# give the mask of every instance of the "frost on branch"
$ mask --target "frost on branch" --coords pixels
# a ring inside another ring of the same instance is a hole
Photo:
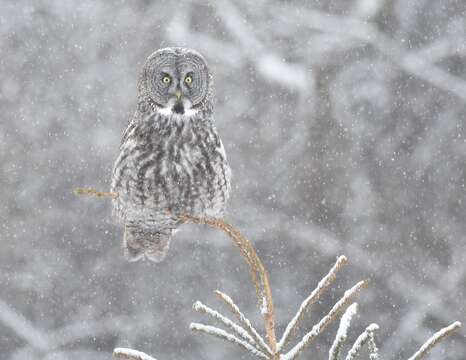
[[[421,347],[413,356],[408,359],[410,360],[418,360],[424,358],[427,353],[439,342],[450,335],[462,325],[457,321],[452,324],[442,329],[436,333],[425,343]]]
[[[341,349],[341,347],[347,338],[347,333],[351,323],[352,318],[357,312],[357,307],[358,307],[357,303],[353,303],[345,312],[341,318],[339,327],[336,336],[332,345],[329,351],[329,360],[337,360]]]
[[[219,312],[210,308],[198,301],[192,306],[196,310],[206,314],[222,325],[230,329],[234,334],[229,333],[221,328],[192,322],[189,329],[223,339],[239,346],[258,358],[274,360],[292,360],[298,357],[307,346],[344,312],[335,339],[329,352],[329,360],[337,360],[342,346],[346,339],[351,320],[357,309],[357,304],[350,305],[359,292],[368,285],[368,281],[361,281],[345,292],[343,296],[319,322],[296,344],[289,351],[285,352],[284,348],[293,337],[294,331],[307,310],[316,302],[335,280],[338,272],[347,262],[346,256],[340,256],[330,271],[318,284],[308,297],[303,301],[296,314],[289,322],[279,342],[277,342],[275,332],[275,316],[271,289],[267,272],[250,241],[239,232],[236,228],[220,219],[206,217],[201,219],[184,214],[176,214],[183,223],[203,224],[222,231],[226,233],[237,247],[249,266],[251,279],[256,291],[260,312],[264,320],[266,341],[248,320],[229,296],[219,291],[215,291],[218,297],[224,301],[239,323],[235,323]],[[373,333],[379,328],[377,324],[370,324],[356,340],[346,356],[346,360],[355,360],[366,343],[370,354],[370,360],[378,360],[379,356]],[[432,336],[409,360],[420,360],[440,341],[450,335],[461,326],[460,322],[455,322]],[[114,352],[114,356],[121,359],[138,360],[155,360],[147,354],[129,349],[116,348]],[[113,198],[114,194],[101,192],[91,189],[77,189],[75,193],[81,195],[91,195],[102,198]]]
[[[202,312],[210,316],[232,330],[235,334],[253,346],[257,346],[256,342],[250,334],[246,330],[218,312],[206,306],[199,301],[193,304],[193,309],[199,312]]]
[[[231,237],[250,267],[252,281],[255,286],[258,299],[259,310],[264,319],[266,338],[264,339],[229,296],[217,290],[215,293],[224,301],[239,323],[235,324],[229,319],[215,310],[209,308],[199,302],[194,303],[194,309],[203,312],[233,331],[237,336],[231,334],[220,328],[196,323],[191,324],[190,328],[195,331],[202,332],[236,344],[260,359],[281,360],[292,360],[298,357],[307,346],[344,312],[334,341],[329,353],[329,360],[337,360],[342,346],[346,340],[351,321],[357,310],[357,303],[350,305],[359,292],[368,285],[368,281],[361,281],[345,292],[342,297],[320,321],[295,345],[288,352],[284,351],[284,346],[293,339],[294,331],[309,308],[316,303],[335,280],[336,275],[347,262],[346,256],[340,256],[332,268],[300,306],[296,314],[287,325],[280,341],[276,342],[274,323],[274,309],[272,299],[272,295],[267,273],[250,242],[238,231],[222,221],[214,219],[207,219],[201,220],[192,218],[185,221],[189,222],[208,225],[224,231]],[[346,356],[346,360],[356,359],[363,347],[367,344],[371,360],[379,360],[378,350],[375,340],[374,333],[378,328],[378,324],[371,324],[366,329],[356,340]],[[459,323],[429,340],[423,348],[428,349],[433,346],[441,339],[445,337],[458,327]],[[422,349],[418,352],[424,354],[428,351]],[[422,357],[413,358],[409,360],[416,360]]]
[[[344,296],[335,304],[328,314],[323,317],[317,324],[313,326],[312,330],[303,337],[301,341],[297,344],[287,353],[279,359],[286,360],[291,360],[296,358],[318,335],[325,330],[328,325],[335,320],[339,313],[345,309],[348,305],[360,291],[367,286],[367,281],[361,281],[345,292]]]
[[[379,329],[378,324],[370,324],[365,330],[357,339],[348,353],[345,360],[354,360],[360,352],[365,344],[369,342],[370,360],[378,360],[378,350],[375,345],[374,336],[374,332]]]
[[[269,354],[273,354],[272,350],[271,350],[262,337],[255,329],[251,324],[251,323],[244,315],[230,297],[224,293],[218,290],[214,291],[222,301],[223,300],[229,308],[233,313],[239,322],[244,325],[248,332],[255,340],[260,348],[264,350]]]
[[[309,297],[304,300],[299,309],[297,313],[289,323],[286,328],[281,339],[277,345],[277,349],[279,352],[289,339],[292,333],[296,328],[299,322],[309,307],[317,302],[321,296],[332,283],[336,279],[336,275],[339,270],[347,263],[347,258],[344,256],[340,256],[335,264],[327,275],[319,282],[317,286],[312,292]]]
[[[125,348],[115,348],[113,352],[113,356],[118,359],[133,360],[156,360],[156,359],[142,352],[131,349]]]
[[[197,323],[190,323],[190,329],[194,331],[202,332],[206,334],[212,335],[222,339],[233,343],[247,350],[254,355],[260,358],[269,359],[269,357],[259,350],[253,346],[252,346],[246,342],[239,339],[233,335],[221,329],[215,327]]]
[[[368,281],[361,281],[345,292],[341,298],[321,320],[297,343],[289,351],[283,351],[286,344],[292,340],[295,329],[306,312],[323,294],[334,281],[337,273],[347,262],[346,256],[340,256],[330,271],[303,302],[294,316],[286,327],[280,341],[276,342],[274,322],[274,310],[271,290],[266,270],[251,244],[241,233],[230,225],[218,219],[199,219],[183,216],[183,221],[199,224],[205,224],[223,231],[231,238],[242,254],[250,268],[251,278],[256,290],[260,312],[264,319],[266,338],[264,339],[230,297],[226,294],[217,290],[216,294],[227,306],[239,323],[236,323],[221,313],[208,307],[199,301],[195,302],[193,306],[194,310],[204,313],[221,325],[229,329],[232,333],[218,327],[197,323],[190,323],[191,330],[213,336],[237,345],[259,359],[280,360],[292,360],[297,358],[307,346],[344,312],[335,339],[329,352],[329,360],[338,360],[341,348],[346,340],[352,317],[356,314],[357,307],[356,303],[351,304],[358,293],[368,285]],[[374,332],[378,329],[378,324],[370,324],[356,340],[346,356],[346,360],[355,360],[360,353],[363,347],[367,344],[371,360],[379,360],[378,349],[375,342]],[[423,345],[419,351],[408,360],[418,360],[423,358],[431,348],[458,328],[461,324],[457,322],[437,333]],[[150,356],[133,350],[123,349],[115,349],[115,356],[123,359],[136,360],[154,360]]]

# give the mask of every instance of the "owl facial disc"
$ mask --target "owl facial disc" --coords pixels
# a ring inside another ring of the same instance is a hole
[[[206,62],[202,56],[194,50],[183,48],[166,48],[155,51],[147,60],[143,67],[140,79],[139,90],[140,97],[147,99],[158,107],[162,113],[181,116],[191,116],[197,113],[204,108],[209,101],[210,90],[210,77]]]

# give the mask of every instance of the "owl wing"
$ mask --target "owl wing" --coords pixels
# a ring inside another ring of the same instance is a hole
[[[120,143],[120,147],[124,144],[128,137],[137,125],[137,120],[139,117],[139,113],[136,111],[134,115],[131,118],[124,132]]]

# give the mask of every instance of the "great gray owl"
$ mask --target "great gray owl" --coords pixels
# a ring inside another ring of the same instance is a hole
[[[111,188],[118,196],[113,202],[115,215],[125,225],[124,234],[125,257],[133,262],[144,257],[156,262],[163,260],[168,249],[171,237],[180,222],[177,214],[187,214],[197,217],[221,217],[224,212],[230,189],[230,170],[221,140],[214,125],[212,116],[213,106],[212,78],[204,58],[196,51],[184,48],[165,48],[156,51],[148,57],[141,71],[138,87],[138,106],[124,133],[120,148],[120,153],[114,165]]]

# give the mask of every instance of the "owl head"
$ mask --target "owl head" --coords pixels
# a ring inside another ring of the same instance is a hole
[[[169,114],[175,114],[188,116],[194,114],[200,110],[206,110],[210,108],[211,84],[211,76],[208,70],[207,64],[203,57],[197,51],[190,49],[175,47],[160,49],[149,56],[144,65],[141,72],[138,91],[141,99],[150,105],[152,109]]]

